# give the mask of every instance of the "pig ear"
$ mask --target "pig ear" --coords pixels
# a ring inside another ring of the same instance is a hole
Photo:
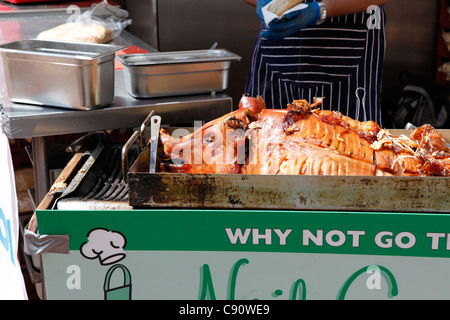
[[[257,96],[256,98],[252,97],[251,97],[247,94],[243,94],[239,103],[239,109],[242,110],[246,108],[250,108],[248,109],[252,111],[252,113],[256,114],[260,113],[263,109],[266,109],[265,103],[263,98],[261,97],[263,96]]]

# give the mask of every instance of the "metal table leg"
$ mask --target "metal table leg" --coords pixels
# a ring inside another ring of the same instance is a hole
[[[33,137],[32,140],[33,169],[34,173],[35,185],[35,198],[34,200],[37,207],[47,193],[50,187],[49,168],[48,164],[47,149],[47,141],[46,137]]]

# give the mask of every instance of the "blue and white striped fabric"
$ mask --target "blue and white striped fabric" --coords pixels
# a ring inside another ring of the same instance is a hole
[[[311,101],[315,97],[325,97],[322,108],[341,112],[346,115],[360,121],[373,120],[381,125],[381,112],[380,95],[382,83],[382,71],[385,49],[385,35],[384,30],[385,14],[381,7],[380,14],[381,22],[378,28],[369,28],[366,21],[371,18],[370,14],[364,13],[330,18],[322,24],[304,29],[282,40],[268,40],[261,37],[262,26],[258,34],[245,92],[252,96],[262,95],[268,108],[284,108],[294,100],[303,99]],[[361,103],[359,110],[355,92],[360,87],[365,89],[365,104]]]

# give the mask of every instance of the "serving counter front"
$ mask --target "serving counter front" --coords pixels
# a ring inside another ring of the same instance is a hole
[[[56,249],[42,254],[43,270],[47,299],[134,299],[231,300],[390,299],[450,299],[450,290],[448,241],[450,218],[448,214],[420,214],[361,212],[236,210],[155,209],[122,211],[38,211],[39,228],[43,234],[58,235]]]

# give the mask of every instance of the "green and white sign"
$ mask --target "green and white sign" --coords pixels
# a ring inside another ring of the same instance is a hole
[[[129,211],[38,211],[39,230],[41,234],[54,235],[68,234],[70,238],[70,254],[43,253],[43,270],[48,299],[253,299],[270,300],[287,299],[291,300],[312,299],[450,299],[450,214],[422,214],[334,212],[253,211],[247,210],[133,210]]]

